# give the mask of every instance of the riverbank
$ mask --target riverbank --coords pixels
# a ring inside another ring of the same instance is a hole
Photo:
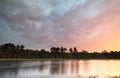
[[[62,60],[60,61],[65,60],[120,60],[120,59],[57,59],[59,58],[55,59],[50,59],[52,58],[48,59],[44,58],[46,59],[0,59],[0,61],[50,61],[48,60],[52,61],[50,60],[55,61],[59,60],[57,61]]]

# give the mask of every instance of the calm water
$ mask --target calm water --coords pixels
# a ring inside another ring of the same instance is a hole
[[[112,76],[120,76],[120,60],[68,60],[64,61],[23,61],[19,62],[13,61],[5,61],[7,62],[0,61],[0,78],[87,78],[91,76],[95,76],[99,78],[106,78]]]

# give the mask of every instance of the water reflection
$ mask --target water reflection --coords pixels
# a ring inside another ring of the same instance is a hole
[[[68,60],[64,61],[25,61],[19,62],[21,61],[17,62],[13,61],[7,62],[9,61],[4,62],[0,62],[0,78],[71,78],[77,76],[87,77],[92,75],[97,76],[98,76],[102,77],[103,75],[106,76],[120,76],[120,60]]]
[[[72,66],[68,67],[72,70],[70,70],[72,75],[73,74],[78,74],[79,72],[79,61],[75,60],[76,61],[70,61],[70,63],[68,63]]]
[[[19,65],[21,63],[17,62],[12,62],[8,61],[4,62],[5,61],[0,61],[0,78],[16,78],[18,73]]]

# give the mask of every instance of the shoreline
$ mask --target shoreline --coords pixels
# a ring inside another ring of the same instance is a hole
[[[0,61],[58,61],[71,60],[120,60],[120,59],[0,59]]]

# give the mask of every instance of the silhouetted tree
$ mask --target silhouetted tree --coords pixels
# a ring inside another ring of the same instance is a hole
[[[11,43],[6,43],[8,44],[1,45],[1,51],[5,52],[9,52],[15,50],[15,45]]]
[[[88,53],[88,51],[84,50],[80,51],[83,53]]]
[[[56,48],[54,47],[53,46],[50,50],[51,52],[55,52]]]
[[[24,49],[24,45],[21,45],[20,48],[21,49],[23,50]]]
[[[56,49],[56,52],[60,52],[60,48],[58,46]]]
[[[73,51],[71,47],[69,50],[70,53],[73,53]]]
[[[62,46],[60,50],[61,50],[61,53],[64,53],[64,48]]]
[[[61,53],[64,53],[68,50],[66,48],[62,47],[61,48]]]
[[[18,51],[20,49],[20,45],[17,45],[16,48]]]
[[[69,51],[71,53],[65,53],[67,50],[67,48],[61,47],[62,48],[56,47],[52,47],[50,50],[51,52],[44,50],[46,49],[41,49],[40,51],[38,50],[24,49],[24,45],[15,45],[12,43],[8,43],[0,45],[0,58],[63,58],[78,59],[120,59],[120,51],[111,51],[109,52],[105,50],[101,52],[89,52],[85,50],[80,51],[82,52],[77,53],[75,52],[79,52],[78,51],[76,47],[72,48],[74,49],[70,48]]]
[[[74,46],[74,51],[75,53],[78,52],[77,48],[75,47]]]
[[[44,52],[42,53],[46,52],[45,49],[41,49],[40,52]]]
[[[103,53],[107,53],[109,52],[105,50],[103,51],[101,52]]]
[[[66,52],[67,50],[67,48],[63,48],[63,52]]]

